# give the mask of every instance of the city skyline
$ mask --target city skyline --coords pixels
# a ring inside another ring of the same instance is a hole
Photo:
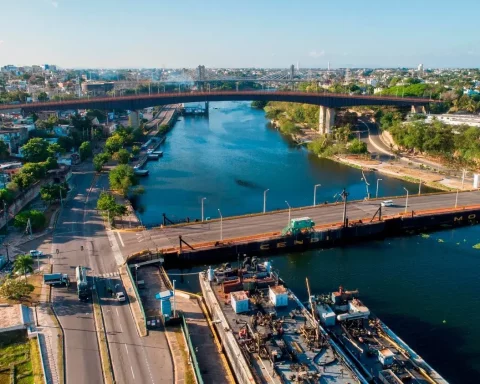
[[[187,1],[173,5],[148,1],[81,1],[20,0],[2,5],[5,16],[0,32],[0,65],[26,65],[52,63],[65,68],[193,68],[200,64],[213,68],[248,68],[257,67],[284,68],[299,63],[301,68],[326,68],[329,61],[331,68],[379,68],[415,67],[422,62],[426,68],[478,67],[480,46],[473,23],[465,23],[463,19],[464,10],[474,13],[480,9],[480,4],[467,0],[460,0],[453,9],[438,8],[438,3],[428,0],[421,3],[407,0],[399,4],[387,4],[374,0],[365,5],[346,0],[340,9],[332,3],[321,4],[311,1],[302,1],[294,4],[286,1],[244,2],[239,6],[214,0],[201,10],[197,2]]]

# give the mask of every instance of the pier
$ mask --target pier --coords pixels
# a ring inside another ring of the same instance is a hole
[[[480,217],[480,194],[476,192],[461,192],[457,198],[456,193],[440,193],[410,197],[406,208],[406,197],[389,198],[395,202],[393,206],[383,207],[379,213],[381,200],[352,201],[346,204],[340,203],[305,207],[288,210],[271,212],[175,225],[158,227],[150,229],[141,228],[127,231],[117,231],[124,255],[131,255],[144,250],[163,250],[167,264],[183,261],[198,262],[219,262],[227,258],[236,259],[237,255],[245,253],[257,255],[268,252],[278,252],[288,250],[299,250],[316,247],[329,247],[356,241],[412,233],[416,231],[426,231],[448,227],[476,224]],[[304,234],[290,235],[282,235],[282,231],[292,218],[309,217],[315,224],[313,231]],[[343,212],[346,207],[346,223],[343,222]]]

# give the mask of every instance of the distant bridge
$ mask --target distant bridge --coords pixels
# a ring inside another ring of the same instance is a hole
[[[115,97],[81,98],[72,100],[43,102],[11,105],[5,104],[0,106],[0,110],[20,109],[26,113],[50,110],[87,109],[112,110],[121,109],[134,111],[153,106],[193,102],[238,101],[252,100],[259,101],[275,101],[301,103],[320,106],[320,123],[319,130],[324,133],[328,133],[333,125],[335,113],[334,108],[361,106],[411,106],[416,110],[430,103],[439,102],[428,98],[358,95],[327,93],[292,92],[278,91],[267,92],[261,91],[213,91],[211,92],[167,93],[161,93],[145,95],[135,95]]]

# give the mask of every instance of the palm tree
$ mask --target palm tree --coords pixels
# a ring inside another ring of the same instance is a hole
[[[13,268],[15,272],[19,272],[23,274],[25,278],[25,285],[27,282],[27,276],[26,278],[27,273],[30,273],[34,271],[33,266],[34,262],[32,257],[29,255],[20,255],[15,259]]]

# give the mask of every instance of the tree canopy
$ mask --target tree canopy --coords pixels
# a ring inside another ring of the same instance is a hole
[[[123,196],[127,196],[128,192],[131,187],[136,185],[138,181],[135,175],[132,166],[122,164],[115,167],[109,174],[109,181],[111,189],[117,191],[123,195]]]

